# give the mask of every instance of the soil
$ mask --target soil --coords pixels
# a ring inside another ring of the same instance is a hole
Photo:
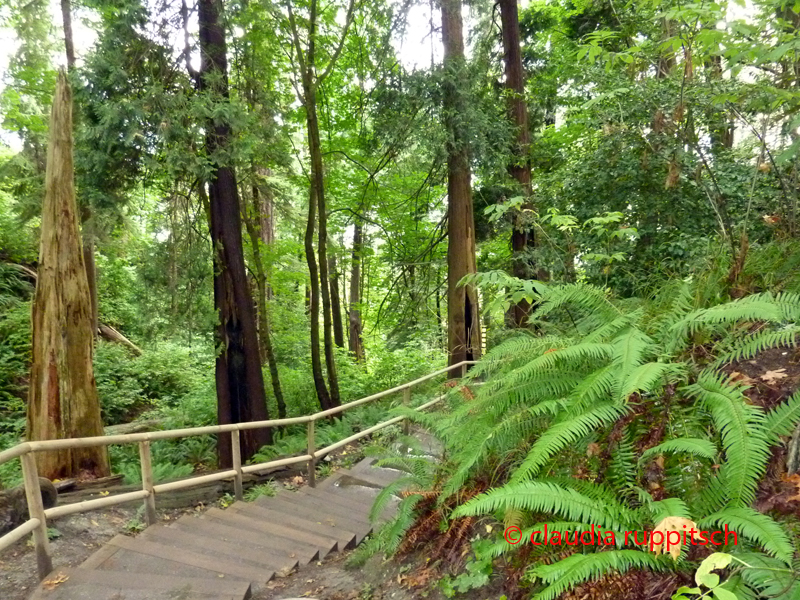
[[[447,597],[436,587],[439,575],[429,579],[425,578],[427,558],[419,554],[400,560],[384,560],[375,556],[360,568],[347,568],[345,564],[351,552],[335,554],[323,561],[304,566],[286,577],[275,579],[254,593],[252,600],[282,600],[305,599],[328,600],[415,600],[421,598],[432,600],[443,600]],[[457,596],[461,600],[495,600],[501,596],[501,578],[497,577],[487,586]]]

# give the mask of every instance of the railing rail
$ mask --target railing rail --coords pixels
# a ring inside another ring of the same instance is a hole
[[[0,464],[20,457],[30,519],[0,538],[0,551],[33,532],[39,577],[43,579],[53,568],[47,533],[47,519],[106,507],[138,500],[144,501],[146,523],[150,525],[156,522],[155,498],[157,494],[233,478],[236,500],[243,498],[243,475],[269,468],[301,463],[307,463],[309,486],[315,486],[315,468],[318,459],[339,448],[391,425],[404,421],[404,417],[391,418],[325,447],[316,449],[315,422],[358,406],[402,392],[404,406],[409,404],[412,387],[458,369],[460,377],[464,375],[468,366],[476,361],[463,361],[401,385],[330,409],[299,417],[140,433],[53,440],[23,442],[0,453]],[[34,453],[47,451],[127,444],[139,444],[142,481],[141,490],[44,509],[42,501]],[[154,485],[149,444],[154,441],[224,433],[231,433],[232,469]],[[244,430],[286,426],[296,424],[307,424],[307,454],[249,465],[241,465],[240,432]],[[415,408],[423,411],[443,400],[444,395]]]

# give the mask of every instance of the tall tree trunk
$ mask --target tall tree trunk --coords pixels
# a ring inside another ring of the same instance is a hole
[[[218,403],[218,423],[223,424],[269,419],[261,365],[254,307],[248,284],[243,257],[240,205],[235,172],[227,155],[231,139],[230,125],[224,120],[207,122],[206,153],[215,160],[209,181],[210,217],[211,238],[214,250],[214,298],[219,317],[216,345],[218,349],[215,374]],[[200,81],[201,91],[211,92],[219,101],[228,102],[227,62],[225,33],[220,21],[222,0],[199,0],[198,9],[199,35],[201,60]],[[241,449],[242,459],[247,460],[264,445],[272,443],[271,429],[259,429],[242,432]],[[229,467],[232,459],[230,435],[219,435],[218,451],[220,466]]]
[[[348,320],[349,324],[349,349],[357,362],[364,362],[365,356],[362,335],[362,323],[360,310],[361,302],[361,259],[363,239],[363,222],[357,217],[354,224],[354,230],[351,265],[350,290],[350,300]]]
[[[329,288],[329,279],[327,259],[327,221],[322,151],[316,107],[316,87],[312,80],[312,73],[308,72],[304,80],[304,94],[307,122],[309,150],[311,162],[311,186],[317,206],[319,223],[318,244],[319,271],[318,288],[322,300],[323,316],[323,334],[326,368],[328,379],[330,402],[333,407],[340,405],[339,388],[333,349],[331,302]],[[313,304],[313,287],[312,289],[312,306]]]
[[[341,298],[339,286],[339,274],[335,254],[331,253],[328,258],[329,271],[330,275],[330,282],[331,304],[333,324],[334,343],[340,348],[344,348],[344,336],[341,307]]]
[[[88,205],[81,208],[81,222],[83,238],[83,255],[89,289],[91,304],[91,323],[93,336],[97,336],[99,327],[98,314],[98,298],[95,253],[95,239],[92,219],[92,210]],[[75,70],[76,62],[72,23],[71,0],[61,0],[61,8],[65,50],[68,70],[71,74]]]
[[[509,173],[517,181],[526,200],[521,208],[532,209],[531,168],[529,156],[530,137],[527,106],[525,98],[525,82],[521,54],[517,0],[499,0],[500,7],[505,68],[505,86],[507,90],[507,107],[509,118],[515,129],[515,141]],[[517,278],[528,279],[533,276],[533,268],[527,254],[535,245],[534,229],[529,225],[525,210],[519,210],[515,211],[511,238],[512,256],[512,274]],[[526,327],[531,307],[528,301],[523,299],[509,308],[508,315],[509,324],[514,327]]]
[[[329,392],[323,375],[321,362],[320,349],[319,316],[319,280],[315,253],[313,245],[317,203],[316,198],[316,187],[312,184],[309,188],[309,203],[307,224],[304,242],[306,257],[309,270],[310,282],[306,287],[306,305],[310,318],[310,330],[312,375],[320,407],[324,410],[332,407]]]
[[[100,407],[93,372],[93,339],[89,290],[80,239],[74,186],[72,134],[72,97],[66,76],[62,70],[58,76],[51,118],[46,173],[46,190],[42,213],[40,251],[37,286],[32,311],[32,357],[27,416],[27,440],[41,440],[99,436],[103,435]],[[95,447],[35,454],[40,475],[51,479],[71,477],[87,474],[99,477],[110,474],[106,447]]]
[[[468,145],[462,122],[468,110],[468,101],[461,86],[464,78],[463,73],[465,68],[461,0],[441,0],[445,76],[444,87],[444,102],[445,124],[448,134],[448,340],[449,365],[466,360],[474,360],[480,357],[480,326],[477,294],[474,285],[458,285],[463,277],[476,272],[475,238]]]
[[[264,266],[261,253],[261,243],[266,245],[265,238],[271,242],[273,238],[271,233],[264,235],[264,227],[272,229],[271,198],[263,201],[262,196],[269,196],[269,193],[261,194],[258,185],[254,184],[252,188],[252,209],[250,213],[244,212],[244,222],[250,238],[256,274],[256,282],[258,293],[258,327],[262,364],[266,362],[269,368],[272,387],[275,396],[279,418],[286,418],[286,407],[271,339],[271,328],[269,314],[269,298],[271,294],[268,274]],[[265,216],[264,211],[266,207],[270,212]]]

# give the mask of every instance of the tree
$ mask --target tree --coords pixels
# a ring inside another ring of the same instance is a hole
[[[527,216],[533,208],[530,201],[532,192],[531,183],[531,167],[529,155],[530,137],[527,106],[525,95],[525,81],[520,44],[520,36],[517,0],[499,0],[501,18],[505,68],[506,102],[510,120],[514,127],[515,138],[509,170],[510,175],[516,180],[525,199],[520,210],[514,212],[511,238],[512,258],[512,274],[516,277],[524,279],[530,278],[532,266],[527,254],[535,245],[534,231]],[[523,299],[513,304],[509,309],[510,324],[515,327],[522,327],[526,326],[531,306],[527,300]]]
[[[235,169],[228,153],[232,138],[231,127],[224,115],[208,119],[205,143],[207,156],[211,163],[211,173],[208,179],[211,239],[214,250],[214,299],[219,318],[216,333],[217,352],[215,374],[219,424],[264,420],[268,419],[265,388],[262,374],[254,306],[248,284],[243,255],[241,213]],[[225,33],[220,20],[222,0],[200,0],[198,4],[199,39],[201,63],[198,79],[200,91],[205,92],[224,110],[229,100]],[[264,445],[272,442],[271,429],[258,429],[242,432],[241,447],[242,459],[248,459]],[[221,435],[218,439],[218,458],[221,466],[231,466],[231,436]]]
[[[477,291],[472,283],[462,284],[462,278],[476,272],[475,239],[468,141],[465,132],[469,106],[467,97],[463,87],[463,75],[465,68],[463,29],[460,0],[441,0],[442,24],[442,35],[444,47],[444,118],[448,136],[447,148],[448,180],[448,342],[449,364],[478,359],[481,353],[480,338],[480,327]]]
[[[27,436],[29,440],[60,439],[103,435],[100,407],[93,372],[93,336],[90,297],[79,232],[74,183],[72,135],[72,105],[71,90],[63,70],[58,76],[50,123],[44,203],[42,213],[41,237],[38,278],[32,312],[33,334],[32,357],[27,418]],[[98,477],[110,474],[106,447],[94,447],[36,454],[40,474],[51,479],[77,476],[86,473]]]
[[[357,216],[354,223],[354,232],[352,250],[350,286],[350,302],[348,318],[349,326],[349,350],[357,362],[365,362],[365,354],[362,336],[361,301],[361,271],[363,236],[363,222]]]
[[[287,4],[293,49],[299,70],[300,88],[297,95],[305,110],[308,148],[310,159],[309,205],[307,225],[304,242],[311,281],[310,298],[312,371],[318,398],[323,409],[338,406],[340,402],[338,379],[333,349],[332,314],[329,271],[327,253],[327,211],[325,177],[317,107],[317,96],[320,88],[333,69],[343,49],[353,18],[355,2],[350,0],[339,39],[324,68],[320,68],[317,43],[319,23],[318,0],[310,0],[306,34],[307,44],[304,50],[298,26],[291,3]],[[318,313],[320,296],[323,304],[323,337],[329,390],[322,377],[319,353],[319,330]],[[319,222],[318,243],[318,266],[314,255],[313,242],[317,212]]]

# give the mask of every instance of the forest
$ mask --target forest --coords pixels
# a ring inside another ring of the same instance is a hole
[[[400,414],[441,439],[445,455],[438,463],[385,449],[380,463],[407,473],[378,496],[376,515],[394,494],[402,497],[397,515],[350,557],[356,567],[373,555],[432,557],[415,572],[420,593],[547,600],[800,599],[800,219],[800,4],[777,0],[615,2],[611,0],[327,0],[3,0],[0,107],[0,451],[23,441],[96,436],[120,426],[169,429],[307,415],[373,394],[465,360],[476,362],[463,378],[446,383],[447,408],[424,414],[390,402],[362,407],[319,425],[317,436],[329,443]],[[41,476],[87,480],[121,473],[127,483],[141,481],[136,447],[111,446],[36,455]],[[153,444],[154,477],[164,481],[232,465],[231,439],[204,436]],[[305,428],[243,432],[241,460],[265,460],[304,451]],[[645,546],[627,539],[624,532],[649,531],[664,537],[689,528],[736,532],[735,543]],[[543,526],[562,537],[602,528],[614,541],[590,546],[534,543]],[[18,461],[0,464],[0,490],[22,483]],[[417,406],[437,393],[431,387],[413,398]]]

